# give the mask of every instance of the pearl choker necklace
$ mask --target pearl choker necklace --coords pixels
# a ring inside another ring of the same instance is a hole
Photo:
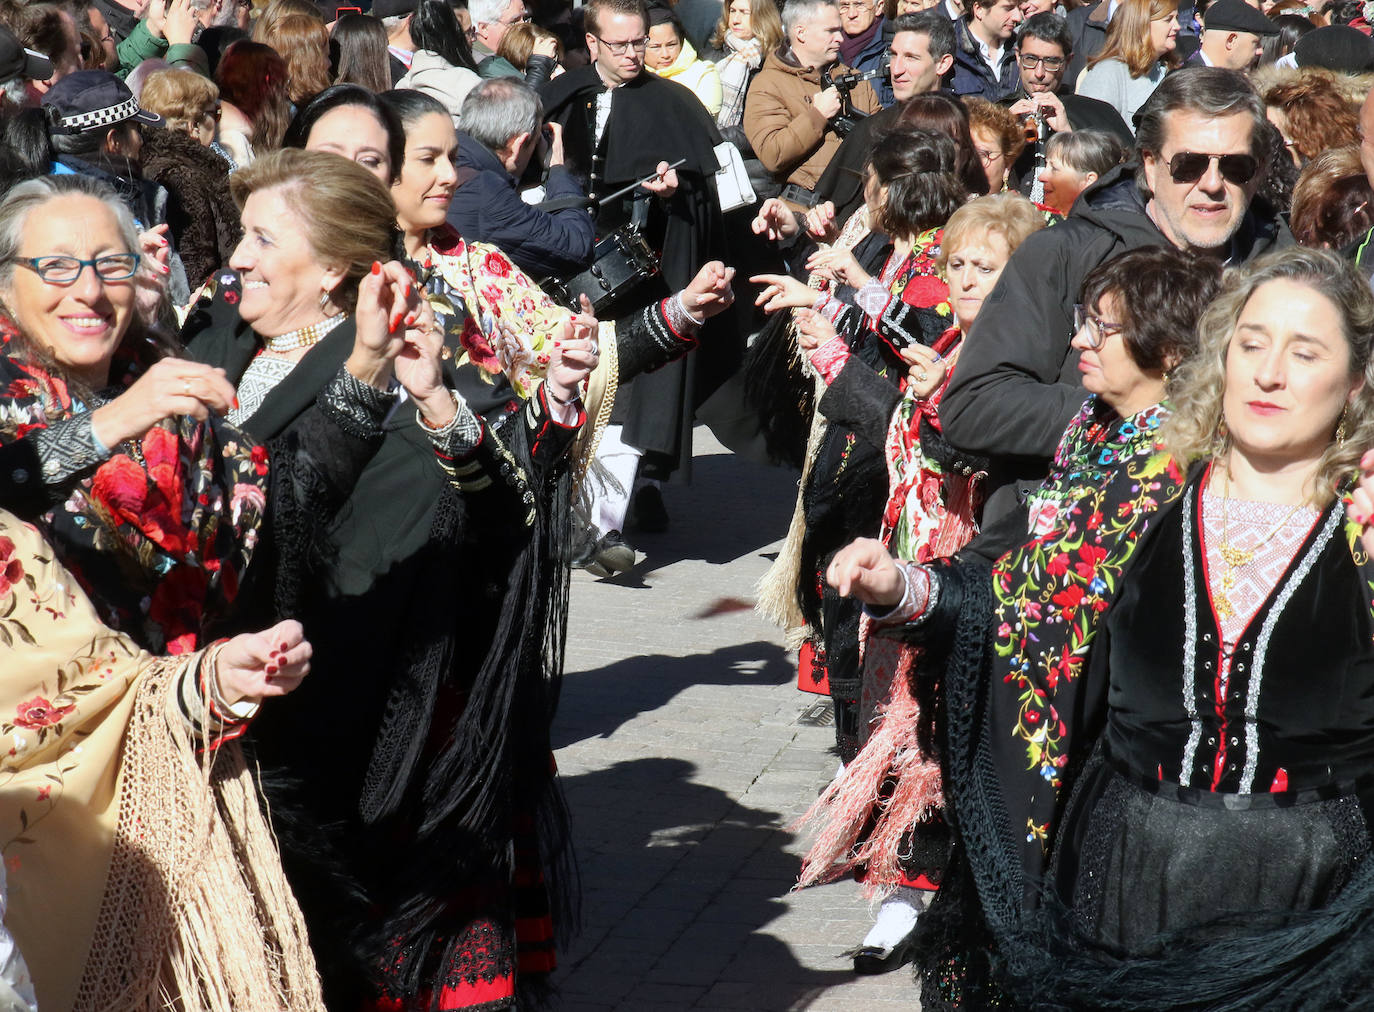
[[[345,320],[344,314],[338,314],[318,323],[314,323],[282,335],[265,339],[266,351],[282,354],[301,348],[313,346]]]

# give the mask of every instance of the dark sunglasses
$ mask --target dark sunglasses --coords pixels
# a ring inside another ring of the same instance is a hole
[[[1170,175],[1174,182],[1184,184],[1195,183],[1207,172],[1213,159],[1217,160],[1219,171],[1226,181],[1235,185],[1244,185],[1251,181],[1258,170],[1259,162],[1254,156],[1247,154],[1232,154],[1220,155],[1195,152],[1179,152],[1168,162]]]

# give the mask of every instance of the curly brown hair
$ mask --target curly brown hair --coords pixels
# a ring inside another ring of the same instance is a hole
[[[1331,75],[1320,71],[1304,70],[1297,79],[1281,82],[1269,88],[1262,97],[1267,107],[1281,114],[1280,127],[1302,165],[1322,152],[1359,143],[1359,109],[1337,86]]]

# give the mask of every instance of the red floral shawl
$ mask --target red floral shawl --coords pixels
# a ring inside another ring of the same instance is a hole
[[[241,579],[255,549],[267,505],[268,452],[251,438],[219,419],[203,423],[187,416],[159,422],[142,437],[116,446],[110,458],[74,486],[66,500],[39,520],[60,561],[72,571],[95,603],[103,621],[154,652],[183,653],[196,649],[207,626],[222,614],[238,594]],[[0,354],[0,445],[83,411],[62,379],[12,354]]]

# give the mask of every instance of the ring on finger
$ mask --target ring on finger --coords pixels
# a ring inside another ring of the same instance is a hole
[[[928,377],[927,373],[924,371],[919,371],[916,375],[917,382],[923,382],[927,381]]]
[[[189,396],[191,392],[191,378],[183,378],[182,391],[183,395]]]
[[[590,343],[590,354],[594,356],[599,356],[599,342],[594,339]]]

